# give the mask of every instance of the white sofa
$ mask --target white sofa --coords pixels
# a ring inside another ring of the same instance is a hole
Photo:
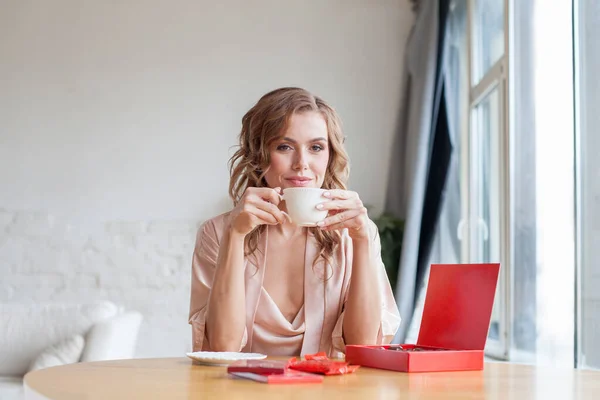
[[[87,304],[0,304],[0,399],[4,400],[23,399],[23,377],[29,371],[68,363],[132,358],[142,318],[141,313],[134,311],[127,311],[110,302],[100,302]]]

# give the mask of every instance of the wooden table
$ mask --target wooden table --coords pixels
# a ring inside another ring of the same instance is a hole
[[[600,399],[600,372],[583,370],[538,368],[531,366],[501,363],[486,363],[484,371],[460,372],[414,373],[410,374],[387,371],[362,367],[351,375],[326,377],[323,384],[304,384],[282,385],[266,384],[230,377],[226,372],[226,368],[196,365],[188,358],[167,358],[163,359],[140,359],[73,364],[31,372],[24,379],[26,400],[117,399],[202,399],[216,398],[235,399],[298,399],[309,400],[328,399],[394,399],[398,398],[455,399],[548,399],[553,398],[568,399],[573,398]]]

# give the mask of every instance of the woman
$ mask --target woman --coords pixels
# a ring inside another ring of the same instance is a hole
[[[230,195],[234,203],[233,210],[208,221],[199,229],[193,258],[190,315],[194,351],[242,351],[284,356],[309,354],[324,351],[332,357],[339,357],[347,344],[389,344],[399,327],[400,317],[380,254],[380,240],[376,226],[369,218],[358,194],[346,190],[349,167],[339,118],[334,110],[321,99],[300,88],[281,88],[266,94],[243,116],[239,148],[230,161]],[[288,221],[284,201],[279,200],[282,190],[291,187],[311,187],[327,189],[322,203],[316,208],[329,210],[328,217],[315,227],[299,227]]]

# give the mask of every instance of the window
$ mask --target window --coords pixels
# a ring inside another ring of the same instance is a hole
[[[513,198],[511,209],[512,257],[513,280],[512,285],[513,314],[512,319],[512,359],[545,364],[572,366],[574,358],[575,241],[574,232],[574,169],[572,11],[571,2],[557,2],[540,7],[530,3],[514,1],[514,29],[513,72],[514,80],[511,119],[514,124],[511,136],[514,165],[511,177]]]
[[[504,11],[505,5],[503,0],[471,0],[473,24],[471,30],[473,34],[471,38],[473,44],[472,49],[473,60],[471,77],[472,77],[471,83],[476,86],[500,59],[505,55],[505,15]]]
[[[575,0],[576,38],[576,97],[578,116],[578,175],[578,204],[580,205],[578,223],[580,266],[578,288],[579,297],[578,334],[578,344],[577,361],[579,366],[586,367],[600,368],[600,344],[597,339],[600,326],[600,258],[600,178],[600,160],[598,156],[600,149],[600,82],[595,75],[600,67],[600,49],[597,44],[600,33],[600,4],[592,0]]]
[[[431,262],[500,262],[502,266],[486,347],[486,355],[499,359],[566,366],[573,366],[575,310],[574,161],[571,8],[570,2],[557,2],[540,7],[540,2],[523,2],[515,0],[453,0],[446,28],[444,63],[447,87],[446,93],[454,151]]]

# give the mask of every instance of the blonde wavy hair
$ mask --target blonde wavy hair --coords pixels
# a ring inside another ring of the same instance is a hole
[[[292,115],[305,112],[320,112],[327,123],[329,158],[322,189],[341,189],[346,190],[349,173],[349,159],[343,145],[344,141],[340,118],[334,109],[322,99],[301,88],[286,87],[271,91],[263,96],[242,118],[242,127],[239,136],[239,148],[229,160],[230,176],[229,195],[237,206],[247,187],[268,187],[265,176],[270,166],[270,150],[273,143],[285,134]],[[318,228],[308,228],[314,235],[318,244],[318,252],[313,264],[321,257],[331,263],[333,254],[342,239],[338,231],[324,231]],[[257,249],[260,236],[266,230],[266,225],[260,225],[246,236],[246,255],[254,254]]]

